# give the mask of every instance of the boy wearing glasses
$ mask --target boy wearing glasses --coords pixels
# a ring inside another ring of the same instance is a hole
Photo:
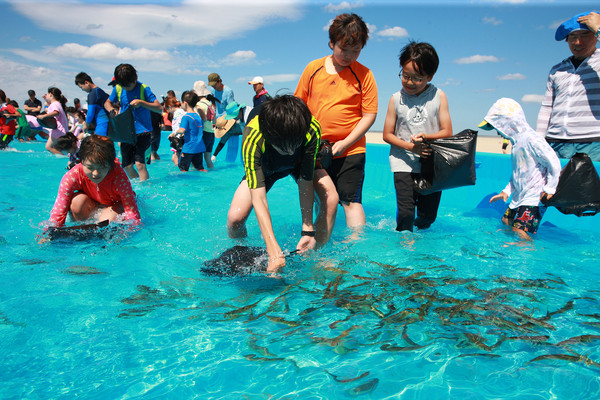
[[[413,189],[413,182],[421,172],[420,157],[426,158],[432,153],[425,141],[452,136],[452,126],[446,94],[430,83],[439,66],[439,59],[435,50],[430,44],[411,41],[403,48],[399,59],[402,70],[399,75],[402,83],[402,89],[394,94],[390,100],[383,130],[383,140],[391,145],[389,158],[396,191],[397,213],[397,231],[413,231],[413,225],[420,229],[428,228],[435,220],[441,197],[441,191],[423,196]],[[417,216],[415,220],[415,207]]]

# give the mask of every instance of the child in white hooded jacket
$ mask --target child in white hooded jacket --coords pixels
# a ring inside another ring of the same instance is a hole
[[[508,98],[500,98],[490,109],[479,127],[488,130],[494,129],[502,136],[511,141],[512,147],[511,155],[512,171],[511,180],[501,193],[492,197],[490,203],[501,199],[506,202],[511,197],[508,207],[502,218],[503,223],[510,226],[524,239],[531,239],[529,234],[535,234],[546,208],[540,201],[544,198],[550,198],[555,193],[561,169],[561,164],[556,154],[542,136],[536,133],[527,122],[522,108],[515,100]]]

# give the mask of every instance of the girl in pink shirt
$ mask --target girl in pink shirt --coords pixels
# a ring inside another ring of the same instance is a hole
[[[62,94],[60,89],[53,87],[48,88],[48,93],[43,96],[48,106],[45,114],[41,114],[36,117],[40,120],[50,117],[54,117],[56,121],[56,128],[50,130],[48,140],[46,144],[46,149],[52,153],[57,154],[62,154],[60,151],[54,148],[55,143],[57,138],[66,134],[69,129],[67,116],[65,112],[67,99]]]
[[[50,221],[53,226],[59,227],[64,225],[67,215],[70,212],[74,221],[82,221],[94,216],[95,222],[108,220],[110,222],[116,219],[131,221],[135,224],[139,224],[141,220],[134,193],[126,173],[115,159],[116,155],[113,141],[108,137],[92,135],[82,140],[79,151],[81,162],[67,172],[62,179],[54,206],[51,212]]]

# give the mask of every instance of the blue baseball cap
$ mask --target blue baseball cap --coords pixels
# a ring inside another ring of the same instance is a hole
[[[590,14],[589,10],[588,12],[581,13],[576,15],[570,19],[562,23],[558,28],[555,34],[555,40],[560,41],[564,40],[570,33],[574,31],[585,30],[589,30],[587,25],[580,23],[577,21],[579,17],[584,16]]]

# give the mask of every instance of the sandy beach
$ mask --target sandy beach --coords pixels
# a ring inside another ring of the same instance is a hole
[[[496,153],[501,154],[502,152],[501,145],[502,147],[502,138],[499,136],[486,136],[479,134],[477,140],[476,152],[492,153]],[[367,132],[367,142],[375,144],[386,144],[382,138],[382,132],[372,131]],[[510,148],[510,144],[507,149],[508,154],[510,154],[511,146]]]

